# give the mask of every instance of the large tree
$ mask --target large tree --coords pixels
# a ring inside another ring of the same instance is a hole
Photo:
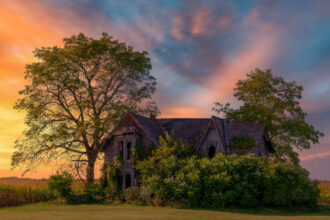
[[[81,34],[65,38],[63,47],[43,47],[35,50],[34,55],[37,61],[27,65],[25,77],[28,83],[24,90],[20,91],[20,96],[14,108],[26,112],[25,124],[26,128],[21,139],[16,140],[16,150],[12,156],[12,167],[22,166],[27,170],[31,169],[38,162],[48,162],[53,159],[67,160],[69,157],[72,161],[85,162],[86,166],[85,171],[87,182],[94,182],[94,166],[99,154],[102,142],[114,125],[128,112],[136,112],[141,114],[158,113],[158,109],[150,99],[155,90],[156,80],[150,73],[152,67],[146,51],[140,52],[127,45],[116,40],[104,33],[100,39],[94,39]]]
[[[306,122],[306,114],[302,109],[299,101],[302,97],[303,87],[294,82],[287,82],[282,78],[273,75],[270,69],[264,70],[256,69],[247,74],[247,78],[243,80],[239,80],[236,84],[236,88],[234,88],[234,96],[243,104],[237,109],[231,108],[229,103],[223,104],[216,102],[213,110],[218,113],[222,113],[227,120],[241,120],[261,123],[265,125],[270,135],[270,138],[276,152],[274,155],[276,159],[289,160],[298,165],[299,161],[297,150],[309,149],[311,145],[318,143],[319,138],[323,136],[323,133],[317,130],[311,125]]]

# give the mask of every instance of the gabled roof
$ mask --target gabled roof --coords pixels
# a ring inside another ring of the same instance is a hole
[[[136,124],[150,139],[156,146],[160,146],[157,137],[162,136],[166,132],[172,134],[175,139],[180,139],[187,143],[194,143],[197,151],[205,136],[212,122],[213,123],[222,142],[223,142],[223,146],[227,146],[230,139],[234,136],[263,136],[267,142],[269,138],[264,125],[256,123],[241,121],[227,121],[218,117],[213,116],[210,118],[166,118],[152,119],[148,117],[130,113],[123,121],[130,117]],[[103,146],[105,145],[112,136],[114,131],[121,127],[123,122],[121,122],[109,135]],[[267,145],[269,149],[272,153],[274,150],[271,145]]]
[[[159,146],[159,141],[158,143],[157,137],[161,136],[162,134],[162,133],[156,121],[154,121],[151,119],[140,115],[134,114],[131,113],[130,115],[132,116],[133,120],[135,120],[145,133],[156,146]]]

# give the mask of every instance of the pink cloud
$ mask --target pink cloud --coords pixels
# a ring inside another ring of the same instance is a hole
[[[305,156],[301,156],[300,159],[302,161],[313,160],[319,158],[321,158],[330,156],[330,151],[325,152],[316,154],[313,154]]]
[[[208,9],[202,9],[196,13],[192,18],[192,20],[191,33],[195,35],[203,34],[208,31],[208,25],[210,17],[210,13]]]
[[[257,68],[269,68],[274,57],[278,52],[277,48],[280,42],[281,35],[281,31],[277,26],[257,20],[256,13],[253,11],[243,24],[244,28],[250,28],[255,30],[247,35],[245,43],[233,56],[227,58],[218,66],[214,68],[212,76],[207,86],[210,90],[212,95],[216,100],[221,99],[228,99],[232,96],[235,85],[238,80],[245,78],[245,74]]]

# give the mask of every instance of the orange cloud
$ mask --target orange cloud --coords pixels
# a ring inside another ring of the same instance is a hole
[[[203,9],[199,11],[192,17],[192,22],[191,33],[195,35],[202,34],[206,32],[207,31],[207,27],[209,20],[210,14],[208,10],[204,9]]]
[[[205,116],[205,111],[202,110],[195,107],[180,106],[176,106],[174,107],[170,107],[166,109],[166,113],[161,115],[161,118],[187,118],[202,117],[204,114]]]

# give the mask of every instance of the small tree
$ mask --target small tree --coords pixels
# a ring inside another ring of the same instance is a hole
[[[318,143],[319,138],[323,136],[323,133],[317,130],[311,125],[306,122],[306,114],[302,109],[299,101],[302,97],[301,95],[303,87],[296,84],[296,82],[286,82],[283,78],[274,76],[269,69],[264,71],[256,68],[255,71],[248,73],[246,80],[239,80],[236,84],[234,96],[243,103],[238,109],[231,109],[229,103],[223,104],[216,102],[213,110],[218,113],[223,113],[225,118],[229,120],[241,120],[261,123],[264,124],[269,132],[271,141],[276,153],[274,154],[277,159],[282,159],[289,160],[296,164],[299,162],[298,155],[294,148],[300,150],[309,149],[312,144]]]
[[[27,128],[23,133],[23,137],[16,141],[16,150],[12,157],[12,167],[23,165],[28,171],[36,162],[43,161],[48,162],[53,159],[65,159],[70,158],[78,163],[78,170],[82,162],[86,164],[86,178],[89,183],[94,181],[94,166],[104,139],[110,131],[127,112],[134,112],[142,114],[159,113],[154,103],[148,101],[155,90],[156,79],[150,74],[151,64],[146,52],[135,51],[132,47],[118,41],[104,33],[100,39],[94,39],[81,34],[64,39],[64,47],[44,47],[34,50],[34,56],[39,60],[26,66],[26,73],[25,77],[28,82],[24,90],[20,91],[21,98],[17,101],[15,108],[26,112],[25,124]]]

